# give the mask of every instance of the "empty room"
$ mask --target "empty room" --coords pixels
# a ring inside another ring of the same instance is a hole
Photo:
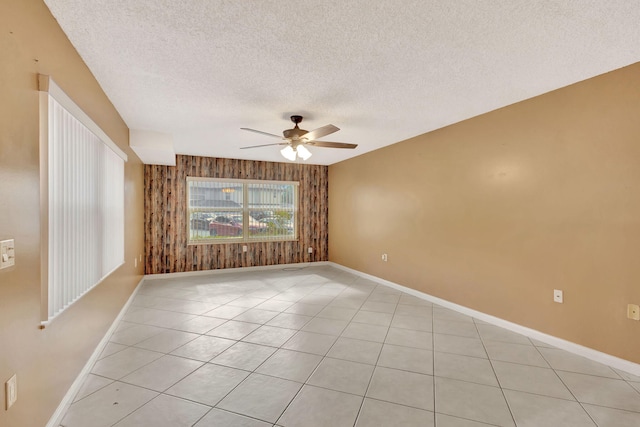
[[[640,427],[640,41],[640,6],[628,1],[523,1],[497,2],[205,0],[0,0],[0,427],[329,427],[405,426],[450,427]]]

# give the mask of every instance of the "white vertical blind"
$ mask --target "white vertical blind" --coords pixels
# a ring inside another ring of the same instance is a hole
[[[116,152],[52,96],[48,96],[48,141],[47,145],[48,155],[48,266],[47,270],[48,294],[48,322],[96,285],[115,269],[124,263],[124,159]]]

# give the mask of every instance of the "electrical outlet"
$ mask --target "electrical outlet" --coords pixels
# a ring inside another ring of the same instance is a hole
[[[561,290],[554,290],[553,299],[554,297],[554,302],[559,303],[563,303],[563,291]]]
[[[628,304],[627,311],[627,316],[629,319],[636,320],[636,321],[640,320],[640,306],[638,305],[632,304]]]
[[[243,245],[242,249],[244,254],[245,253],[248,251],[248,247],[247,245]]]
[[[17,377],[15,373],[5,384],[6,408],[7,410],[16,402],[17,398]]]
[[[313,248],[311,247],[308,248],[308,253],[311,254],[313,253]]]
[[[385,252],[381,257],[382,261],[387,262],[388,260],[388,256]]]

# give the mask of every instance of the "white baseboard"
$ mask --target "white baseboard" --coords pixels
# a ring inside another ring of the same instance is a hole
[[[74,398],[82,386],[91,369],[103,351],[119,322],[126,312],[144,280],[144,278],[142,278],[117,316],[114,320],[109,328],[85,365],[74,381],[62,400],[58,407],[47,423],[45,427],[57,427],[61,425],[62,419],[73,402]]]
[[[468,308],[422,292],[417,290],[406,287],[390,281],[349,268],[333,262],[327,263],[334,267],[393,288],[450,309],[500,327],[567,351],[586,358],[635,375],[640,377],[640,364],[616,357],[569,341],[502,319]]]
[[[157,279],[168,278],[183,277],[200,276],[216,274],[222,274],[238,272],[255,271],[262,271],[295,268],[301,268],[315,266],[330,265],[329,261],[318,261],[314,262],[299,263],[285,264],[281,264],[262,266],[239,267],[209,270],[203,270],[183,272],[150,274],[144,276],[145,279]]]

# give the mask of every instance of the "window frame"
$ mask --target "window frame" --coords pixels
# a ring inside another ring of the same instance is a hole
[[[218,178],[186,176],[186,221],[187,245],[243,243],[276,242],[297,241],[299,238],[299,191],[300,183],[296,181],[262,180],[249,179]],[[267,236],[263,235],[251,236],[250,231],[251,212],[261,209],[250,206],[249,193],[249,188],[251,184],[262,184],[291,185],[293,188],[293,235],[275,236]],[[239,237],[221,238],[220,237],[212,238],[192,239],[192,212],[221,212],[240,213],[243,219],[242,224],[242,233]],[[213,182],[233,184],[242,186],[242,204],[240,208],[234,207],[207,207],[195,208],[191,207],[191,182]]]

